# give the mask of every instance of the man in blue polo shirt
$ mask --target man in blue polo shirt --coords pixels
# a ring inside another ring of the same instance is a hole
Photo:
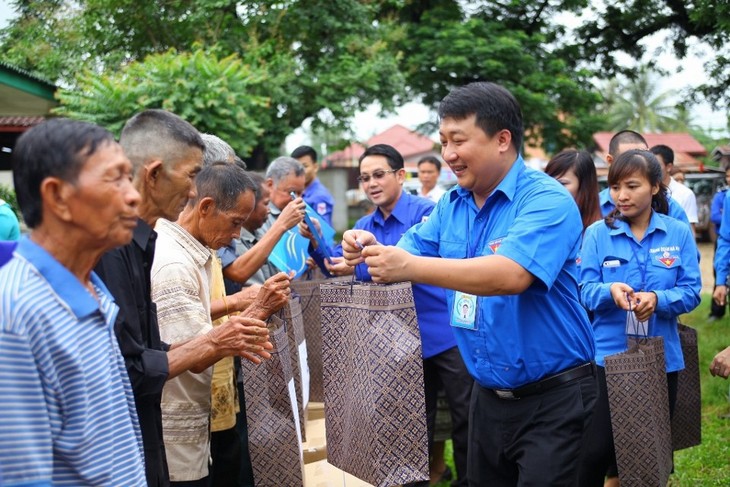
[[[609,143],[609,150],[605,160],[609,165],[619,156],[628,150],[635,149],[648,150],[648,144],[642,135],[632,130],[625,130],[615,133]],[[673,198],[669,194],[669,211],[668,215],[676,219],[685,223],[691,227],[690,222],[682,206]],[[599,199],[602,216],[606,216],[615,209],[615,204],[611,198],[609,188],[605,188],[599,194]]]
[[[350,266],[365,262],[375,282],[411,281],[446,287],[451,325],[468,370],[475,379],[470,408],[468,472],[469,486],[552,485],[569,486],[576,485],[581,444],[597,395],[593,335],[586,313],[580,304],[575,261],[581,237],[581,217],[571,197],[560,184],[543,173],[526,168],[519,152],[523,136],[522,115],[517,101],[510,92],[497,84],[481,82],[454,89],[439,105],[442,157],[455,174],[460,187],[443,196],[427,221],[409,230],[395,247],[379,245],[372,233],[352,229],[343,236],[344,257]],[[463,313],[464,305],[475,312]]]
[[[432,443],[437,409],[437,395],[440,383],[444,386],[452,420],[452,434],[457,480],[452,485],[467,486],[468,406],[473,382],[466,369],[449,324],[449,317],[444,289],[430,285],[413,284],[413,292],[422,344],[426,406],[430,447]],[[402,189],[405,178],[404,160],[401,154],[390,145],[378,144],[368,148],[359,159],[360,174],[358,178],[367,197],[376,207],[375,211],[357,221],[353,228],[368,231],[383,245],[395,245],[404,233],[414,226],[426,221],[434,208],[434,203],[430,200],[409,194]],[[371,281],[366,264],[355,267],[356,277],[362,281]]]
[[[332,227],[332,215],[334,203],[334,199],[329,191],[320,181],[316,176],[318,171],[317,153],[311,146],[299,146],[291,153],[291,157],[298,160],[305,169],[305,188],[302,197],[307,204],[324,220]]]
[[[132,165],[110,132],[89,123],[54,118],[25,132],[19,139],[13,153],[14,182],[24,219],[31,232],[20,240],[11,260],[0,269],[0,378],[0,469],[6,485],[49,486],[53,485],[146,486],[142,441],[132,388],[113,328],[118,309],[106,287],[92,270],[103,253],[131,241],[137,221],[140,196],[131,183]]]

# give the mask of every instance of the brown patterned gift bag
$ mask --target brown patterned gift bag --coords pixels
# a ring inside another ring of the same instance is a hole
[[[663,341],[661,337],[630,338],[628,351],[605,357],[605,368],[612,428],[620,483],[623,487],[666,486],[672,467],[672,455],[667,384]]]
[[[296,401],[288,338],[282,322],[278,317],[272,316],[270,320],[270,338],[274,348],[271,358],[258,365],[252,363],[245,359],[241,361],[244,383],[249,449],[256,487],[303,486],[303,464],[299,418],[295,415]]]
[[[678,381],[677,398],[671,423],[672,439],[672,446],[675,451],[701,444],[701,397],[699,361],[697,343],[697,331],[691,327],[678,323],[680,339],[685,366],[678,374]]]
[[[302,312],[304,331],[307,347],[307,359],[308,357],[310,383],[309,400],[313,402],[324,402],[322,362],[321,302],[320,297],[320,284],[335,282],[349,281],[351,277],[334,277],[336,278],[324,279],[296,280],[291,282],[292,291],[298,295]]]
[[[326,434],[329,463],[377,487],[385,487],[429,479],[427,434],[421,345],[410,282],[382,285],[367,283],[326,283],[321,285],[323,358]]]
[[[305,425],[305,419],[304,412],[309,401],[309,387],[310,379],[307,352],[307,347],[304,329],[301,306],[298,298],[292,297],[287,304],[276,314],[284,323],[289,341],[289,350],[291,358],[291,365],[297,401],[297,411],[300,425]],[[306,442],[306,433],[304,428],[301,430],[302,440]]]

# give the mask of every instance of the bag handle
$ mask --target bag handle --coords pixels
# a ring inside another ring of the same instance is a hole
[[[627,312],[625,332],[627,338],[631,337],[642,338],[649,338],[648,333],[648,321],[639,321],[636,317],[635,313],[632,307],[632,302],[628,298],[628,292],[627,295],[627,301],[629,304],[629,309]]]

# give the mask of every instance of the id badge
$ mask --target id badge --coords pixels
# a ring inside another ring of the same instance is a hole
[[[473,330],[477,330],[476,321],[477,296],[457,291],[455,294],[454,305],[451,315],[451,326]]]

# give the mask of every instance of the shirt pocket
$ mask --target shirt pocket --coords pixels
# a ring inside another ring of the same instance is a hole
[[[602,262],[601,267],[602,283],[626,282],[628,273],[628,260],[620,257],[612,256],[606,256]]]
[[[441,241],[439,244],[439,252],[440,256],[444,258],[459,259],[463,259],[467,257],[467,242],[457,242]]]
[[[677,280],[679,268],[681,267],[681,258],[678,256],[655,256],[657,255],[651,257],[651,264],[652,274],[655,276],[658,283],[666,288],[670,288],[675,286]]]

